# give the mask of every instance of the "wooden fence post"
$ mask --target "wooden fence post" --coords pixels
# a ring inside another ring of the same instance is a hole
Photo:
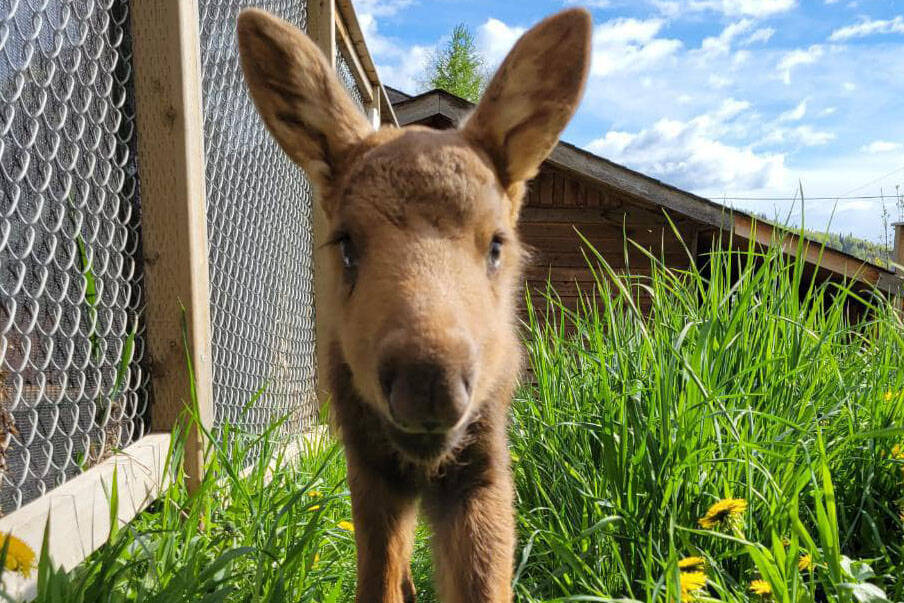
[[[136,101],[143,241],[145,264],[147,342],[151,367],[153,402],[151,410],[153,431],[171,431],[195,393],[201,424],[210,428],[213,420],[209,266],[206,218],[202,97],[198,9],[197,0],[136,0],[132,5],[133,64]],[[196,487],[202,479],[204,443],[199,429],[192,427],[187,434],[184,466],[189,489]],[[194,369],[192,376],[187,369],[183,339],[183,305],[188,349]]]
[[[894,249],[892,257],[892,261],[900,266],[904,267],[904,221],[892,223],[894,238]],[[902,277],[904,277],[904,268],[898,268],[893,266],[892,271],[897,273]]]
[[[315,347],[316,371],[316,392],[318,401],[321,406],[328,400],[328,384],[324,382],[327,364],[327,351],[321,343],[326,340],[323,334],[323,326],[317,307],[323,297],[325,260],[322,248],[327,236],[327,221],[319,202],[319,191],[314,190],[315,200],[312,215],[314,266]],[[318,45],[334,70],[336,66],[336,30],[335,23],[336,15],[335,0],[308,0],[308,35]]]

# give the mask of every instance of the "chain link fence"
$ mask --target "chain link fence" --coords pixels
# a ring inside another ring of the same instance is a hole
[[[341,51],[337,49],[336,58],[336,70],[340,81],[346,89],[351,97],[362,112],[364,111],[364,103],[363,96],[360,91],[356,80],[354,76],[349,62]]]
[[[135,155],[135,111],[132,87],[129,5],[127,0],[41,1],[0,0],[0,515],[11,512],[144,435],[149,407],[148,374],[143,370],[144,346],[139,188]]]
[[[0,515],[11,512],[142,437],[149,427],[150,381],[145,362],[139,192],[128,0],[0,0],[0,449]],[[210,274],[215,428],[228,424],[257,435],[277,419],[286,418],[281,434],[298,432],[316,422],[313,283],[312,190],[304,175],[277,147],[255,111],[242,78],[235,41],[235,19],[243,0],[200,0],[200,23]],[[268,0],[255,3],[304,29],[307,21],[305,0]],[[361,109],[363,101],[345,56],[337,56],[339,76]]]
[[[225,0],[201,0],[200,25],[206,166],[207,210],[209,244],[215,425],[218,429],[227,424],[247,433],[260,433],[275,420],[288,416],[281,433],[296,433],[316,421],[313,288],[312,190],[302,171],[283,154],[265,128],[248,95],[239,64],[235,39],[235,18],[245,1]],[[304,29],[306,24],[306,2],[297,0],[257,1],[256,5]]]

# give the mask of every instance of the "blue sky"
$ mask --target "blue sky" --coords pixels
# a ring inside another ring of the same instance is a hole
[[[409,92],[418,92],[428,55],[460,21],[475,31],[480,49],[495,66],[527,26],[572,3],[587,6],[594,15],[593,65],[584,101],[563,139],[674,185],[742,208],[800,219],[801,205],[790,201],[801,182],[808,201],[804,208],[807,226],[851,233],[879,242],[882,237],[882,199],[850,199],[886,194],[886,204],[895,220],[895,185],[904,193],[904,0],[546,0],[355,0],[359,18],[384,83]]]

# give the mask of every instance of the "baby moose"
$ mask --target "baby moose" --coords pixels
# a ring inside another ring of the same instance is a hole
[[[516,304],[523,254],[515,227],[527,180],[534,176],[578,106],[589,63],[591,20],[586,10],[568,10],[539,23],[518,41],[493,78],[476,110],[458,130],[437,131],[421,127],[374,129],[350,99],[317,46],[300,31],[260,10],[248,9],[238,17],[238,38],[242,63],[250,93],[270,132],[288,156],[304,169],[314,185],[328,229],[328,242],[318,248],[326,282],[317,303],[333,418],[345,448],[357,548],[357,601],[396,603],[416,599],[409,565],[418,504],[433,528],[437,589],[443,602],[510,602],[515,540],[512,479],[506,437],[507,412],[520,364],[520,347],[516,326]]]

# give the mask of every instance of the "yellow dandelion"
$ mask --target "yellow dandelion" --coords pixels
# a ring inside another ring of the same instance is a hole
[[[700,572],[704,571],[706,565],[706,561],[703,557],[695,556],[691,556],[689,557],[685,557],[678,561],[678,568],[683,572]]]
[[[804,553],[800,558],[798,562],[798,570],[801,572],[808,571],[812,571],[813,567],[813,561],[811,555],[808,553]]]
[[[706,529],[712,529],[740,517],[746,511],[748,504],[745,499],[737,498],[730,498],[721,500],[715,503],[709,508],[704,516],[698,520],[700,526]]]
[[[350,532],[354,533],[354,526],[352,522],[348,521],[341,521],[336,525],[341,529]]]
[[[24,541],[12,535],[8,534],[0,533],[0,546],[7,548],[5,563],[5,569],[19,573],[24,577],[29,578],[35,566],[35,553]]]
[[[697,594],[706,586],[706,576],[704,572],[699,571],[693,572],[682,572],[680,575],[681,601],[685,602],[694,601]]]
[[[311,498],[316,498],[321,496],[321,492],[317,490],[312,490],[307,492],[307,496]]]
[[[763,597],[769,597],[772,593],[772,589],[771,585],[767,581],[760,579],[756,579],[751,582],[749,587],[750,591],[754,593]]]
[[[886,391],[884,395],[884,399],[886,402],[890,402],[892,400],[893,396],[893,392],[889,390],[890,391]]]
[[[890,455],[892,459],[897,460],[904,460],[904,447],[900,444],[896,444],[892,447]]]

